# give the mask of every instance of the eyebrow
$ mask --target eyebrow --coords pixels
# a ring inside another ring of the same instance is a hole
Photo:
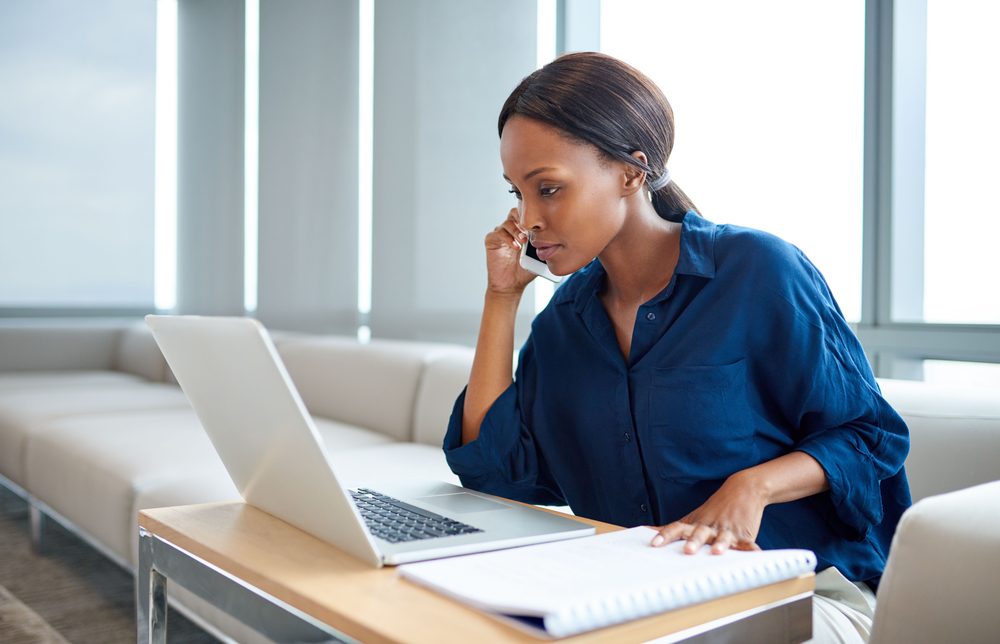
[[[556,168],[548,166],[540,167],[533,170],[525,175],[524,178],[525,181],[542,172],[549,170],[555,170]],[[509,182],[512,180],[505,174],[503,174],[503,178]]]

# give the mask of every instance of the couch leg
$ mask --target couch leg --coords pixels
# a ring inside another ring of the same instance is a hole
[[[29,518],[31,543],[33,551],[37,554],[42,554],[42,547],[43,527],[45,516],[39,508],[33,504],[29,504]]]

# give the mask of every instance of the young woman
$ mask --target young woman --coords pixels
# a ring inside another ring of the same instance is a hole
[[[478,344],[468,386],[457,400],[444,445],[449,465],[467,487],[531,503],[567,504],[579,515],[626,526],[661,525],[652,547],[683,538],[686,551],[793,547],[814,550],[819,561],[813,625],[819,641],[864,641],[871,624],[874,596],[898,518],[911,502],[903,466],[909,443],[906,424],[883,399],[862,349],[819,272],[799,250],[769,233],[704,220],[666,170],[673,141],[672,110],[659,89],[641,73],[616,59],[596,53],[567,54],[526,77],[507,99],[498,118],[504,174],[519,205],[485,239],[488,279]],[[570,276],[535,320],[512,379],[514,320],[520,297],[534,276],[518,265],[519,250],[531,242],[553,273]]]

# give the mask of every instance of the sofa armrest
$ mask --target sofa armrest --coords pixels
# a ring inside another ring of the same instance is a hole
[[[997,606],[1000,587],[1000,480],[959,491],[927,498],[911,507],[902,517],[893,540],[887,565],[877,596],[877,606],[870,644],[890,644],[916,642],[995,642],[1000,629],[1000,611]]]
[[[441,448],[452,410],[458,396],[466,385],[470,374],[474,351],[468,348],[456,348],[452,351],[429,358],[424,368],[414,408],[413,441],[436,447]]]
[[[156,342],[148,325],[144,320],[134,323],[122,329],[116,350],[114,368],[119,371],[132,374],[156,382],[168,382],[176,385],[176,380],[172,377],[165,359]]]
[[[910,429],[910,452],[905,463],[913,499],[918,500],[930,496],[963,489],[975,485],[1000,479],[1000,393],[994,388],[950,385],[941,383],[880,379],[879,383],[884,397],[900,413]]]
[[[379,340],[364,344],[349,336],[301,336],[283,338],[277,345],[278,352],[307,408],[313,415],[376,431],[398,441],[410,441],[412,433],[412,412],[426,349],[410,343]]]

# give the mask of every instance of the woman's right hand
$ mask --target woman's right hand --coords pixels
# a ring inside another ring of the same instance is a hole
[[[505,221],[498,226],[485,237],[488,279],[488,290],[493,293],[505,295],[520,295],[529,283],[534,279],[535,275],[520,267],[519,260],[522,245],[528,243],[527,235],[520,227],[518,223],[519,216],[517,208],[512,208]]]

